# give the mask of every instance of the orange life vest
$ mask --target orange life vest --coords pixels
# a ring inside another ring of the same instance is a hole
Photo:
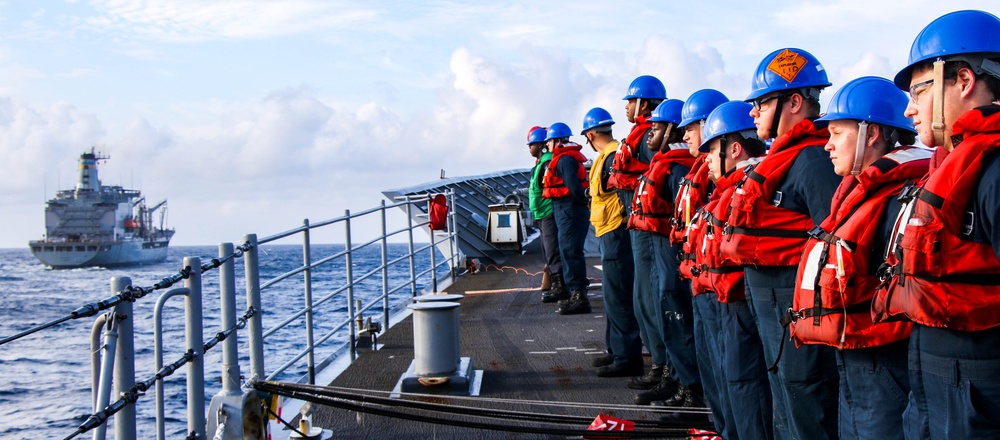
[[[920,186],[905,188],[901,200],[905,201],[892,238],[886,269],[881,275],[886,281],[880,288],[873,303],[873,311],[876,322],[905,318],[923,325],[961,331],[978,331],[1000,326],[1000,262],[991,243],[974,242],[963,237],[963,229],[968,227],[966,219],[971,197],[983,173],[983,163],[1000,149],[1000,106],[986,106],[965,112],[953,125],[952,136],[954,148],[949,154],[940,146],[935,158],[947,154],[940,162],[932,161],[932,169]]]
[[[587,171],[583,164],[588,159],[580,152],[583,146],[570,142],[554,150],[552,158],[548,165],[548,169],[543,177],[543,197],[550,198],[570,197],[570,191],[561,177],[556,170],[559,160],[565,156],[571,157],[578,162],[578,168],[577,173],[581,186],[586,190],[589,186],[589,176]]]
[[[685,234],[679,258],[679,272],[681,277],[691,281],[692,296],[696,296],[707,291],[711,291],[708,285],[708,275],[700,261],[704,257],[699,257],[700,247],[703,243],[705,228],[707,223],[705,207],[703,206],[693,213],[685,229]]]
[[[671,231],[674,208],[674,198],[665,199],[661,197],[668,180],[672,174],[671,168],[676,164],[690,168],[695,160],[686,148],[657,152],[651,160],[648,171],[639,178],[639,185],[634,195],[628,225],[629,229],[656,233],[667,236]]]
[[[703,157],[698,155],[690,171],[683,179],[674,203],[674,213],[671,221],[673,226],[670,236],[671,242],[675,244],[682,243],[687,233],[686,229],[696,211],[708,202],[708,192],[711,186],[708,169]]]
[[[880,282],[877,276],[870,273],[871,258],[881,261],[883,255],[872,255],[874,242],[883,238],[875,235],[889,200],[899,196],[905,181],[918,179],[926,174],[931,154],[929,150],[913,147],[900,147],[877,160],[857,177],[851,176],[845,177],[835,193],[831,206],[831,214],[820,226],[813,229],[798,270],[793,306],[797,321],[791,322],[791,335],[797,344],[821,344],[846,349],[880,346],[908,338],[912,327],[907,321],[875,325],[871,315],[871,301]]]
[[[648,170],[649,164],[639,160],[637,148],[641,147],[641,142],[651,128],[651,124],[648,120],[649,116],[641,115],[635,118],[635,122],[628,136],[621,142],[618,150],[614,156],[608,181],[608,186],[622,190],[630,191],[637,189],[639,177]]]
[[[743,265],[720,251],[726,237],[723,233],[725,225],[724,219],[728,213],[732,198],[739,187],[739,183],[744,181],[747,172],[754,167],[738,167],[728,175],[716,180],[716,188],[711,200],[705,207],[707,214],[707,222],[703,243],[700,248],[700,257],[703,264],[703,270],[706,274],[708,289],[716,292],[718,301],[724,303],[746,301]]]
[[[736,188],[730,206],[730,214],[725,217],[727,224],[723,231],[724,238],[721,244],[721,252],[738,263],[751,266],[797,266],[810,229],[815,226],[811,217],[803,213],[779,207],[775,201],[779,186],[798,155],[805,148],[825,145],[829,137],[827,129],[817,129],[810,120],[803,120],[773,142],[767,157],[750,171],[747,176]]]

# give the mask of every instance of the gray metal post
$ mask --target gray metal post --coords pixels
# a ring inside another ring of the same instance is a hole
[[[115,307],[116,320],[120,320],[117,325],[119,337],[117,343],[117,351],[115,355],[113,396],[121,396],[135,385],[135,372],[133,302],[123,301]],[[127,405],[114,416],[115,439],[136,439],[136,410],[134,405]],[[112,277],[111,282],[111,294],[116,294],[131,286],[131,279],[127,277]]]
[[[104,335],[104,354],[102,362],[99,384],[95,392],[96,396],[94,408],[94,412],[101,411],[109,405],[112,388],[112,380],[117,347],[117,339],[119,335],[117,330],[118,320],[114,317],[116,313],[112,312],[110,319],[105,319],[107,329]],[[93,440],[104,440],[106,437],[107,423],[103,423],[94,429]]]
[[[458,352],[453,348],[459,344],[459,330],[457,326],[458,321],[457,317],[459,304],[452,302],[421,302],[408,305],[413,312],[414,362],[415,371],[418,376],[438,375],[452,373],[458,369],[459,361]]]
[[[193,360],[187,363],[187,397],[188,433],[198,439],[206,439],[206,422],[204,392],[203,332],[203,323],[201,269],[200,257],[184,257],[183,266],[191,271],[184,283],[189,290],[185,303],[185,314],[186,318],[185,335],[187,348],[193,355]]]
[[[406,214],[408,225],[407,232],[408,230],[408,244],[410,272],[411,297],[417,296],[416,281],[415,259],[414,250],[412,205],[409,194],[405,197],[406,205]]]
[[[159,297],[156,302],[153,313],[154,325],[153,333],[154,339],[154,350],[155,370],[158,371],[163,367],[163,356],[162,341],[163,337],[162,324],[162,319],[163,309],[166,301],[174,296],[181,295],[187,295],[189,291],[187,288],[175,288],[166,292]],[[165,405],[163,379],[155,381],[156,407],[156,428],[158,440],[165,440]]]
[[[303,223],[304,227],[303,238],[303,265],[307,268],[303,271],[304,281],[304,289],[305,321],[307,356],[307,364],[308,368],[307,375],[309,385],[315,385],[315,372],[314,349],[312,301],[311,280],[311,263],[310,240],[310,233],[309,220],[304,218]]]
[[[456,270],[455,270],[458,266],[458,260],[456,254],[456,248],[455,237],[456,232],[454,228],[455,224],[454,217],[455,219],[454,206],[454,191],[448,191],[448,199],[450,203],[448,214],[448,229],[449,249],[450,253],[449,260],[449,269],[451,276],[451,280],[454,281]]]
[[[345,263],[346,271],[347,293],[348,321],[353,321],[355,316],[353,274],[352,238],[351,227],[351,219],[350,210],[345,210]],[[348,325],[349,331],[349,348],[351,359],[356,358],[356,345],[357,331],[354,325]]]
[[[102,314],[96,318],[92,328],[91,337],[91,357],[92,379],[92,395],[93,393],[92,405],[97,406],[98,392],[100,389],[101,367],[102,360],[101,349],[101,331],[105,325],[107,320],[107,314]]]
[[[431,240],[431,244],[429,249],[430,253],[430,258],[432,282],[432,292],[438,292],[438,285],[436,265],[436,246],[437,242],[436,237],[436,232],[428,227],[429,235]],[[431,204],[428,199],[428,206],[427,210],[429,214],[431,210]]]
[[[389,269],[387,265],[388,261],[387,236],[386,205],[385,200],[381,200],[381,217],[382,235],[381,246],[382,268],[382,288],[383,310],[383,316],[382,321],[385,329],[389,327],[389,304],[388,293],[389,289],[388,285],[389,273]]]
[[[256,234],[247,234],[244,238],[246,243],[250,244],[250,249],[245,252],[243,256],[245,269],[246,287],[246,297],[248,306],[253,307],[255,314],[248,321],[247,326],[248,342],[250,354],[250,371],[251,377],[266,378],[264,367],[262,318],[263,314],[261,308],[259,273],[258,247]]]
[[[220,277],[221,331],[224,331],[236,325],[237,321],[234,261],[230,259],[223,263],[219,270]],[[234,333],[223,342],[222,393],[228,395],[241,395],[240,379],[241,373],[239,364],[238,353],[237,335]],[[234,253],[234,247],[232,243],[221,243],[219,247],[219,257],[223,258]]]
[[[213,397],[209,406],[207,430],[215,438],[243,438],[244,404],[244,395],[240,387],[240,370],[237,347],[237,334],[233,333],[223,341],[222,390]],[[220,330],[225,331],[235,326],[237,321],[234,263],[231,259],[224,262],[220,267],[220,291],[221,317]],[[219,257],[224,258],[232,254],[234,250],[233,243],[220,243],[219,248]],[[257,397],[252,391],[250,397]]]

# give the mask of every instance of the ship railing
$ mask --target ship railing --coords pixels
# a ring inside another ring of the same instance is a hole
[[[67,440],[92,430],[94,439],[105,439],[108,421],[113,418],[115,439],[135,439],[137,435],[135,403],[150,388],[156,388],[156,430],[158,439],[165,438],[163,379],[186,365],[188,438],[207,439],[207,432],[215,438],[244,438],[244,433],[263,432],[263,427],[243,426],[243,420],[268,421],[268,415],[262,413],[256,390],[241,388],[242,378],[235,333],[245,328],[249,348],[250,378],[276,379],[306,357],[307,373],[301,381],[316,384],[315,351],[339,330],[349,328],[348,354],[355,360],[358,329],[352,323],[361,323],[365,312],[382,303],[382,326],[389,327],[389,296],[408,288],[411,297],[418,295],[418,281],[429,276],[431,289],[436,291],[439,285],[438,268],[448,265],[450,280],[454,278],[460,262],[454,192],[447,192],[448,214],[446,231],[431,231],[423,211],[415,211],[417,206],[430,203],[431,195],[409,195],[389,205],[383,201],[378,207],[315,223],[305,220],[302,226],[260,239],[254,234],[246,234],[244,244],[220,243],[218,257],[203,265],[199,257],[185,257],[182,270],[148,287],[133,286],[129,277],[112,277],[111,283],[112,296],[79,308],[71,314],[0,341],[2,345],[73,319],[97,316],[91,335],[92,381],[94,412]],[[132,329],[133,303],[154,291],[168,288],[181,281],[185,286],[167,291],[158,298],[154,312],[155,374],[143,381],[136,382],[134,333]],[[260,291],[272,288],[298,274],[303,274],[304,307],[264,332],[262,324],[263,315],[281,310],[263,310]],[[302,237],[303,262],[301,266],[261,283],[259,246],[297,235]],[[178,296],[185,297],[185,354],[164,367],[162,349],[163,333],[160,326],[165,301]],[[268,375],[264,367],[265,339],[301,319],[305,320],[305,348]],[[213,338],[203,341],[202,274],[219,267],[220,330]],[[212,399],[207,418],[205,409],[204,353],[223,341],[222,390]],[[316,301],[312,297],[313,269],[343,258],[346,283]],[[337,296],[346,294],[347,316],[316,341],[314,337],[313,312]],[[314,261],[311,234],[317,229],[342,224],[345,238],[344,250]],[[381,265],[355,278],[353,255],[367,246],[381,246]],[[351,224],[369,216],[380,217],[381,235],[357,245]],[[243,257],[247,310],[237,320],[234,259]],[[381,274],[381,294],[366,304],[355,302],[355,292],[362,282]],[[388,256],[389,239],[405,234],[408,254],[390,260]],[[397,208],[405,212],[407,227],[388,232],[387,212]],[[390,286],[390,269],[407,261],[408,278],[397,286]],[[419,229],[430,231],[430,244],[415,248],[414,231]],[[423,252],[430,252],[430,267],[418,273],[415,257]],[[448,257],[438,263],[435,252],[440,250]],[[111,313],[97,314],[111,308]]]

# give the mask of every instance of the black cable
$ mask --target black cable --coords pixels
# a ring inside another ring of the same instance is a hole
[[[450,419],[431,415],[419,415],[382,408],[373,408],[371,404],[381,405],[402,406],[429,412],[448,412],[469,415],[474,417],[528,420],[546,423],[589,423],[592,419],[585,417],[545,414],[541,415],[498,410],[484,410],[476,408],[466,408],[396,399],[388,399],[330,392],[344,397],[336,397],[296,390],[290,388],[309,388],[301,385],[270,382],[255,382],[254,387],[259,390],[333,407],[414,421],[418,421],[478,429],[487,429],[514,432],[572,436],[595,435],[595,431],[572,429],[476,422]],[[620,433],[623,437],[638,438],[661,437],[667,435],[688,438],[693,435],[688,433],[687,428],[661,429],[638,431],[615,431],[617,437]],[[661,427],[662,423],[638,421],[635,425]],[[351,403],[350,400],[356,400],[361,403]]]

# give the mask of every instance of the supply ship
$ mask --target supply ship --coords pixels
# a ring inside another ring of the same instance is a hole
[[[47,202],[45,213],[46,233],[44,239],[30,241],[29,245],[34,256],[46,265],[55,268],[72,268],[92,266],[112,267],[152,263],[166,260],[168,244],[175,231],[164,226],[166,218],[166,199],[149,207],[140,191],[114,186],[102,185],[98,175],[97,165],[100,160],[108,160],[109,156],[97,153],[93,149],[80,155],[78,179],[75,189],[59,190],[55,197]],[[154,226],[154,215],[158,212],[157,221]]]

